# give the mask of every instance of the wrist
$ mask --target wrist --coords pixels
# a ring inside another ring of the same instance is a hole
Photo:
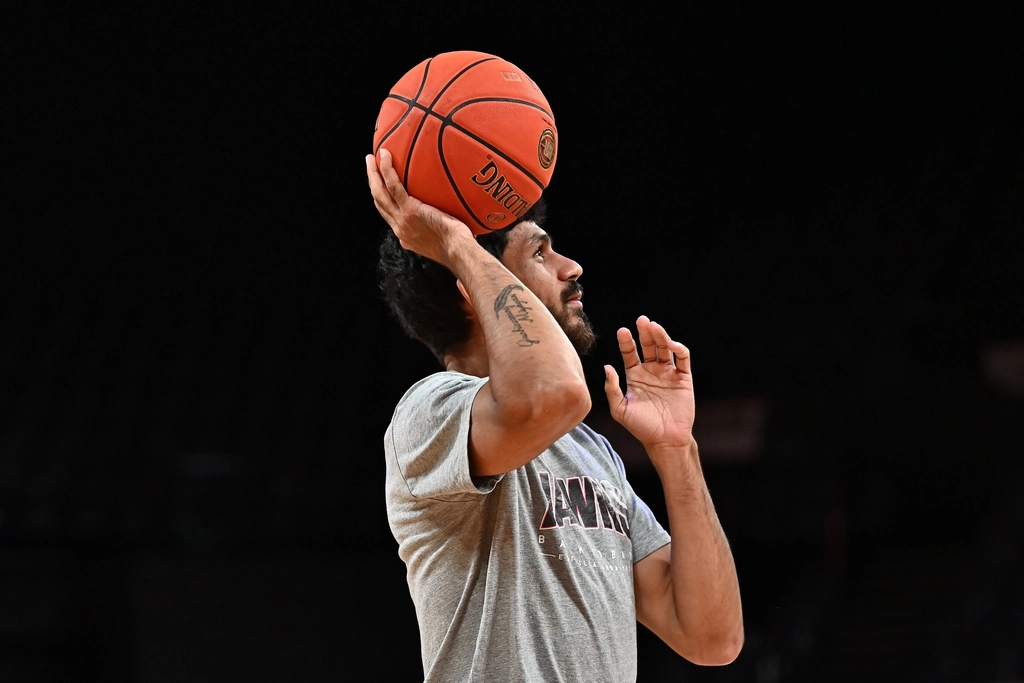
[[[659,470],[664,467],[682,467],[689,469],[693,467],[700,468],[697,442],[691,437],[689,441],[676,443],[662,443],[645,446],[646,451],[652,463]]]
[[[451,231],[442,242],[442,249],[445,259],[444,265],[454,272],[458,276],[458,270],[461,265],[466,262],[467,258],[477,250],[486,252],[471,233],[467,230]]]
[[[661,453],[672,454],[676,454],[682,451],[697,450],[697,444],[691,433],[685,437],[678,438],[672,441],[652,442],[643,444],[648,453],[661,454]]]

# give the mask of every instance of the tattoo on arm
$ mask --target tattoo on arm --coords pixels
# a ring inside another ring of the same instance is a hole
[[[531,307],[527,305],[528,301],[523,300],[516,294],[514,290],[525,291],[523,287],[516,285],[507,285],[494,301],[494,309],[496,318],[500,318],[503,311],[513,325],[513,332],[520,334],[521,339],[516,343],[524,348],[541,342],[539,340],[531,339],[522,325],[523,322],[532,323],[533,321],[530,315]]]

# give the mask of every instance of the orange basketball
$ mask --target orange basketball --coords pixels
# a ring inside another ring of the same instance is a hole
[[[554,169],[559,139],[550,106],[540,89],[523,71],[510,62],[490,54],[459,50],[437,55],[418,64],[395,84],[381,107],[376,123],[373,146],[375,156],[383,145],[392,153],[395,169],[410,195],[459,218],[477,235],[510,226],[528,211],[547,187]]]

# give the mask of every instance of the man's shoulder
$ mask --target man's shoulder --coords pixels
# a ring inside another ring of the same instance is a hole
[[[602,435],[584,422],[580,422],[575,428],[569,432],[568,436],[578,443],[590,445],[602,451],[611,451],[610,445],[607,439]]]
[[[440,371],[427,376],[414,383],[397,402],[391,420],[391,425],[442,419],[464,408],[469,395],[474,393],[487,379],[452,371]]]
[[[585,423],[581,422],[564,437],[572,441],[576,446],[581,448],[591,457],[597,460],[603,467],[608,468],[624,476],[624,469],[620,458],[608,439]]]
[[[433,398],[448,396],[461,390],[467,390],[478,384],[482,384],[486,379],[454,371],[446,370],[433,373],[419,380],[410,386],[398,402],[398,408],[411,401],[423,401]]]

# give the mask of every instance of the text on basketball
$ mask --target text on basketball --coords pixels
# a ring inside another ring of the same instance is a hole
[[[496,163],[492,159],[472,176],[471,180],[517,217],[521,217],[532,205],[519,195],[501,172]]]

